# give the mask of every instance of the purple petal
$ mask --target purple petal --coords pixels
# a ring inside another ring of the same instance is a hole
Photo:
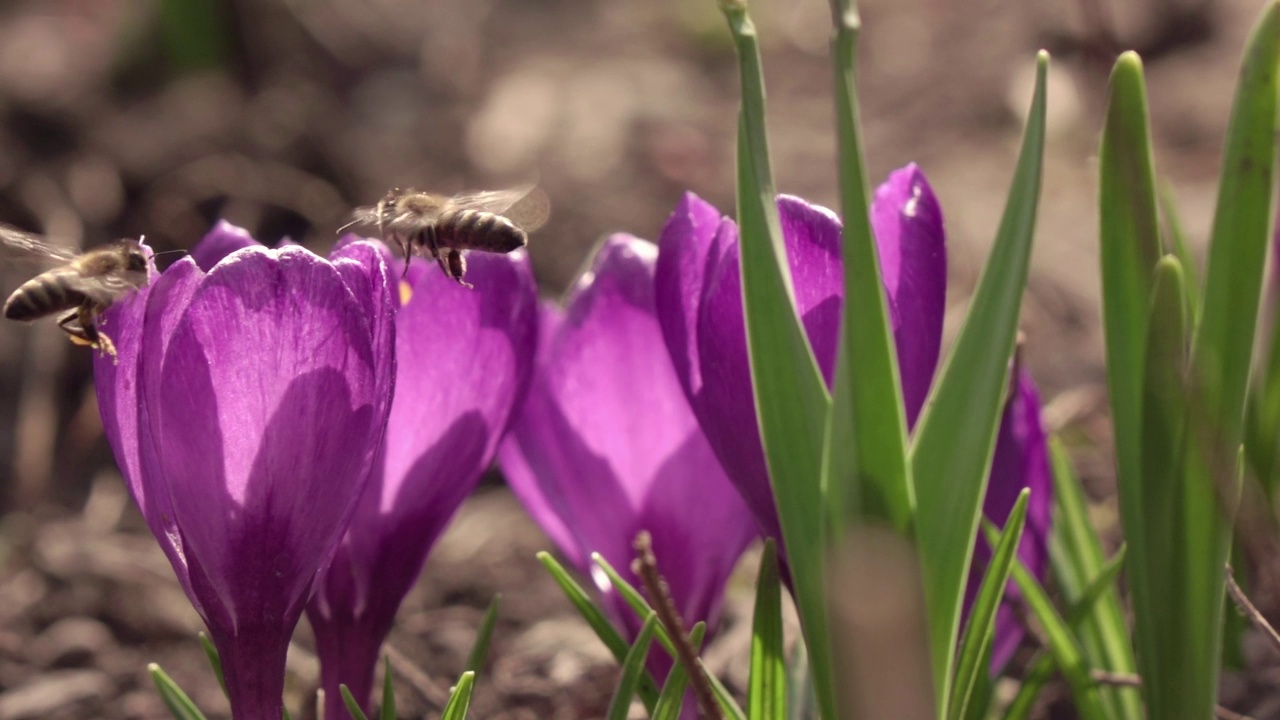
[[[765,535],[781,537],[756,419],[742,306],[737,227],[727,220],[722,222],[716,242],[723,250],[709,282],[701,314],[698,337],[704,391],[692,401],[713,448],[758,519]],[[831,212],[808,205],[797,198],[783,197],[778,202],[796,294],[797,304],[818,364],[829,384],[834,365],[843,279],[839,260],[840,226]]]
[[[395,317],[398,376],[384,443],[375,464],[375,473],[353,517],[346,537],[309,608],[329,688],[336,694],[337,682],[347,683],[357,698],[367,699],[379,649],[402,599],[414,583],[433,544],[490,463],[515,407],[523,398],[533,366],[537,332],[537,293],[525,252],[504,255],[473,253],[468,258],[468,279],[476,289],[463,288],[432,266],[414,262],[406,280],[412,292]],[[362,244],[346,244],[334,254],[346,255]]]
[[[1039,397],[1030,374],[1023,369],[1017,373],[1012,395],[1005,406],[997,438],[983,510],[984,516],[1000,527],[1004,525],[1021,491],[1030,487],[1026,523],[1018,550],[1018,558],[1036,578],[1043,581],[1048,571],[1048,546],[1052,505],[1052,476],[1047,451],[1046,435],[1041,422]],[[1025,634],[1025,629],[1015,609],[1020,603],[1018,589],[1010,582],[996,617],[995,637],[991,661],[992,673],[997,673],[1010,660]],[[991,558],[991,550],[984,541],[978,540],[964,603],[964,614],[966,618],[976,596],[981,577]]]
[[[697,353],[697,320],[701,309],[709,260],[714,260],[712,249],[721,219],[719,210],[692,193],[685,193],[662,230],[659,245],[660,252],[655,273],[655,307],[662,324],[663,334],[678,376],[688,397],[695,397],[701,390],[701,379]]]
[[[258,247],[259,243],[247,231],[224,220],[220,220],[191,251],[191,256],[203,272],[208,272],[225,257],[243,248]]]
[[[941,209],[924,175],[916,165],[911,164],[890,174],[886,182],[877,189],[871,210],[882,275],[889,301],[908,423],[913,427],[928,393],[939,356],[945,307],[946,283],[946,256]]]
[[[664,347],[654,308],[654,245],[630,236],[616,234],[603,245],[590,269],[573,289],[564,321],[543,352],[533,390],[499,457],[512,489],[580,571],[590,574],[589,554],[597,551],[628,577],[634,537],[642,528],[651,532],[661,571],[668,579],[679,610],[689,623],[707,619],[713,628],[728,573],[756,532],[754,521],[717,462],[685,400],[679,380]],[[621,613],[634,633],[631,613]]]

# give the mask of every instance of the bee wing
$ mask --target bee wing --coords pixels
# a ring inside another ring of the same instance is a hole
[[[531,232],[542,226],[549,219],[550,205],[547,195],[534,185],[525,185],[505,190],[465,193],[450,198],[446,209],[470,209],[500,214],[508,218],[527,232]]]
[[[87,274],[82,273],[77,277],[71,277],[66,280],[66,285],[68,289],[77,291],[89,298],[103,304],[109,304],[125,293],[138,289],[138,285],[130,281],[128,277],[120,273],[100,274]]]
[[[81,254],[72,249],[55,245],[39,235],[18,230],[9,226],[0,225],[0,247],[7,256],[41,260],[54,264],[71,262]]]

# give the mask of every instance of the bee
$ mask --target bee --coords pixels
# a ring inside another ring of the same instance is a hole
[[[57,320],[58,325],[75,343],[94,347],[116,358],[115,347],[109,337],[97,328],[98,317],[119,298],[149,283],[148,258],[140,242],[127,239],[83,253],[76,253],[50,244],[38,236],[0,225],[0,245],[29,255],[63,263],[25,282],[7,298],[3,310],[5,319],[28,321],[65,311]]]
[[[544,224],[549,214],[549,206],[546,195],[530,184],[506,190],[464,193],[448,196],[408,189],[391,189],[376,205],[355,208],[351,222],[339,230],[356,225],[377,225],[384,241],[394,242],[407,258],[416,253],[434,258],[445,274],[467,288],[473,287],[464,280],[467,264],[461,251],[470,250],[498,253],[510,252],[527,244],[527,234]]]

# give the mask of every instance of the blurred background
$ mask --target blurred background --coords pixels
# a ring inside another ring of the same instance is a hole
[[[737,80],[732,45],[712,0],[0,0],[0,220],[79,248],[142,233],[159,250],[192,247],[218,217],[248,228],[266,244],[288,237],[324,253],[353,205],[373,203],[392,185],[446,192],[537,182],[552,199],[552,220],[531,239],[530,254],[545,295],[559,295],[600,235],[619,230],[654,239],[682,190],[691,189],[731,213]],[[1031,89],[1035,49],[1054,53],[1049,89],[1050,137],[1032,280],[1024,306],[1025,358],[1045,394],[1049,425],[1063,433],[1096,497],[1099,524],[1115,524],[1098,307],[1095,157],[1108,69],[1118,49],[1138,49],[1146,61],[1159,172],[1170,182],[1191,237],[1202,247],[1213,206],[1220,149],[1244,38],[1261,4],[1249,0],[863,0],[860,88],[871,182],[909,161],[922,165],[944,207],[951,264],[949,332],[954,332],[998,222]],[[125,495],[102,434],[93,394],[89,354],[46,323],[0,324],[0,718],[144,718],[164,716],[145,674],[145,662],[158,660],[207,709],[225,708],[192,635],[200,625]],[[497,590],[507,593],[491,672],[476,695],[478,717],[588,717],[602,713],[613,688],[615,667],[531,558],[548,544],[494,477],[465,507],[404,609],[392,645],[404,715],[417,717],[435,707],[463,664],[480,612]],[[753,0],[766,62],[773,157],[779,190],[829,205],[835,202],[827,4],[819,0]],[[710,657],[730,680],[745,677],[748,598],[730,601],[726,630]],[[296,707],[316,679],[304,632],[291,661]],[[28,267],[0,262],[0,290],[6,295],[32,274]],[[1257,697],[1259,679],[1238,681],[1238,697]]]

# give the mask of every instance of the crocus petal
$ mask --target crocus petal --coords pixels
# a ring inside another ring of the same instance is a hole
[[[945,312],[946,276],[946,258],[941,209],[922,171],[914,163],[894,172],[876,191],[871,210],[882,276],[889,301],[908,423],[913,426],[925,401],[938,360]]]
[[[500,453],[500,463],[514,492],[579,570],[594,577],[587,559],[597,551],[630,579],[631,544],[639,530],[650,531],[661,573],[666,577],[679,611],[689,624],[704,619],[714,630],[725,580],[742,551],[757,532],[752,517],[725,476],[684,397],[680,381],[666,353],[655,311],[654,283],[655,247],[628,235],[614,235],[602,246],[590,269],[573,288],[563,321],[540,355],[539,369],[526,405]],[[633,634],[639,627],[631,612],[614,608]]]
[[[164,479],[190,576],[189,585],[223,658],[233,706],[278,709],[282,690],[284,650],[320,567],[332,553],[368,477],[370,448],[377,445],[386,423],[387,379],[378,377],[379,359],[391,349],[376,347],[366,303],[357,300],[334,266],[302,249],[242,250],[217,265],[197,286],[176,321],[163,352],[141,358],[138,387],[149,413],[142,419],[154,444],[154,463],[143,454],[144,475]]]
[[[1003,526],[1023,488],[1030,488],[1026,523],[1018,551],[1018,558],[1036,578],[1043,581],[1048,571],[1048,549],[1052,504],[1052,475],[1048,458],[1046,436],[1041,420],[1039,397],[1030,374],[1020,369],[1015,379],[1011,396],[1006,404],[998,433],[983,510],[984,516],[998,526]],[[1011,582],[1006,590],[1006,597],[997,612],[994,644],[991,660],[992,673],[998,673],[1011,658],[1025,635],[1025,629],[1015,609],[1019,603],[1020,592]],[[975,548],[974,559],[964,602],[964,613],[966,618],[976,596],[982,573],[990,562],[991,550],[985,542],[979,541]]]
[[[691,196],[684,200],[664,230],[661,248],[665,257],[658,265],[659,318],[684,389],[716,454],[752,509],[766,535],[781,537],[756,419],[742,309],[740,263],[737,228],[730,220],[722,219],[711,241],[705,238],[706,204]],[[876,194],[871,219],[876,237],[899,357],[908,421],[913,424],[925,400],[938,357],[945,304],[946,267],[943,231],[939,206],[920,170],[913,165],[894,172]],[[833,375],[843,291],[840,223],[833,213],[794,197],[780,196],[778,207],[799,312],[819,368],[829,385]],[[688,220],[697,208],[697,222]]]
[[[698,320],[703,298],[709,261],[717,259],[712,253],[715,238],[721,222],[721,216],[717,209],[691,192],[686,192],[669,218],[661,234],[655,280],[655,306],[659,316],[668,320],[662,324],[663,333],[677,373],[687,395],[693,397],[702,391],[697,340]]]
[[[464,288],[422,261],[412,263],[406,278],[409,299],[396,314],[397,383],[386,435],[370,484],[363,496],[345,538],[308,609],[322,662],[323,683],[332,696],[331,711],[346,713],[336,687],[346,683],[356,698],[367,701],[381,643],[391,628],[399,604],[417,579],[429,550],[490,463],[513,410],[524,396],[533,364],[537,335],[536,290],[526,253],[521,251],[505,255],[474,253],[468,257],[468,279],[476,289]],[[384,252],[374,243],[344,243],[334,258],[362,247],[365,252]]]
[[[208,272],[224,258],[238,250],[259,245],[247,230],[238,227],[224,220],[220,220],[202,239],[191,252],[191,256],[203,271]]]

